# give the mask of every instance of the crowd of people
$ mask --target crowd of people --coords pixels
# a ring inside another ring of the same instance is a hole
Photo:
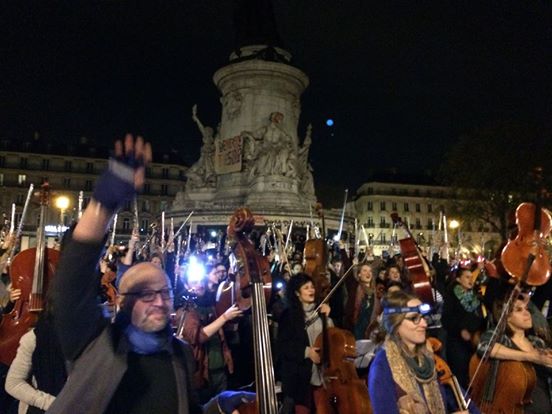
[[[65,235],[61,248],[61,257],[43,309],[34,327],[22,336],[12,365],[2,367],[7,395],[2,396],[0,411],[8,413],[68,413],[238,413],[241,406],[255,400],[255,383],[251,311],[234,303],[223,304],[222,296],[240,279],[239,266],[221,249],[207,254],[199,248],[180,256],[179,249],[151,249],[147,259],[137,254],[138,234],[133,234],[124,255],[108,255],[105,251],[107,229],[117,209],[133,198],[144,182],[145,165],[151,160],[151,148],[142,139],[129,136],[117,143],[107,171],[98,179],[93,196],[79,221]],[[548,283],[536,289],[519,285],[514,296],[507,275],[482,284],[482,260],[458,260],[451,265],[437,256],[432,258],[432,305],[421,302],[401,254],[385,259],[354,255],[342,241],[333,245],[323,274],[330,286],[340,286],[323,302],[316,276],[307,274],[303,254],[304,240],[288,252],[274,253],[275,237],[268,232],[256,239],[257,254],[266,258],[272,273],[272,293],[267,307],[278,392],[279,413],[314,413],[327,396],[324,357],[318,337],[330,327],[347,331],[358,341],[373,344],[368,364],[355,367],[374,413],[476,413],[493,411],[478,393],[474,362],[490,353],[490,361],[519,361],[535,373],[536,380],[522,413],[552,413],[552,334],[543,306],[550,296]],[[435,357],[436,348],[457,379],[457,390],[440,382]],[[5,316],[21,298],[21,291],[3,282],[0,300]],[[505,329],[495,338],[495,328],[503,314],[506,319]],[[468,390],[478,397],[461,402],[457,396]],[[9,253],[11,240],[7,237],[2,250]]]

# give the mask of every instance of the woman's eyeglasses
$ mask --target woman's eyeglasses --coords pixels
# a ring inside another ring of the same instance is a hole
[[[144,302],[151,302],[155,300],[157,294],[160,294],[163,300],[169,300],[173,298],[173,289],[168,288],[164,288],[159,290],[144,290],[136,292],[128,292],[121,295],[128,295],[135,296],[139,299]]]
[[[425,318],[425,315],[420,314],[416,314],[411,316],[407,316],[403,319],[405,319],[411,322],[416,325],[418,325],[421,321],[421,320]]]

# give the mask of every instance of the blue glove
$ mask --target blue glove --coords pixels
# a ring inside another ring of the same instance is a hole
[[[243,403],[254,402],[256,398],[256,394],[252,392],[240,391],[222,391],[217,397],[218,405],[221,410],[226,414],[230,414],[238,407]]]
[[[144,165],[143,160],[136,159],[133,154],[126,154],[128,155],[115,158],[110,158],[108,162],[108,168],[101,175],[98,180],[92,197],[111,212],[117,211],[125,202],[129,201],[135,196],[136,192],[134,184],[134,175],[136,170]]]

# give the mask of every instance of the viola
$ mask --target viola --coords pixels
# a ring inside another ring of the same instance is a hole
[[[9,269],[9,273],[13,289],[21,289],[21,297],[16,302],[12,311],[3,317],[0,326],[0,362],[9,366],[15,357],[21,336],[34,326],[38,318],[38,314],[43,310],[45,297],[49,285],[54,275],[59,258],[59,251],[46,247],[44,232],[45,220],[49,199],[49,188],[48,183],[44,183],[39,194],[40,198],[40,213],[39,226],[37,232],[37,246],[18,253],[14,258]]]
[[[400,249],[413,287],[414,292],[424,303],[434,304],[434,299],[431,281],[429,265],[427,261],[423,256],[421,250],[415,240],[410,230],[396,213],[392,213],[391,216],[393,223],[402,226],[407,233],[408,237],[399,240]]]
[[[435,369],[437,373],[438,379],[441,384],[450,388],[455,398],[458,410],[468,410],[468,404],[465,399],[461,388],[456,377],[446,362],[439,355],[435,354],[441,349],[442,345],[440,341],[433,337],[428,337],[428,342],[433,351],[433,356],[435,364]]]
[[[246,208],[239,208],[231,218],[227,232],[233,252],[237,259],[239,267],[238,272],[239,282],[241,290],[250,292],[251,300],[255,370],[256,398],[256,407],[251,403],[245,403],[238,407],[239,413],[277,414],[278,408],[275,390],[274,370],[268,326],[267,310],[263,285],[271,277],[269,264],[266,258],[258,253],[248,236],[254,228],[255,221],[252,212]]]

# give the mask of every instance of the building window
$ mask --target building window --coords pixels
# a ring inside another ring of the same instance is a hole
[[[20,168],[27,168],[28,163],[28,159],[24,157],[21,157],[20,160]]]
[[[64,188],[70,188],[71,184],[71,179],[66,177],[63,180],[63,184]]]
[[[419,189],[415,189],[414,191],[414,195],[417,196],[421,195],[420,194],[420,193]]]
[[[42,170],[46,170],[45,171],[49,170],[50,160],[48,159],[43,159],[42,162]]]
[[[380,204],[380,211],[385,211],[386,209],[386,203],[385,201],[381,201]]]
[[[4,167],[5,165],[5,156],[0,156],[0,167]]]
[[[161,194],[163,195],[167,195],[168,193],[168,185],[166,184],[162,184],[161,187]]]
[[[91,191],[92,189],[92,180],[86,180],[85,183],[85,191]]]
[[[71,171],[72,169],[72,161],[65,161],[65,163],[64,167],[65,171]]]
[[[25,174],[19,174],[18,177],[18,184],[20,185],[24,185],[26,182],[27,178]]]
[[[167,202],[166,200],[162,200],[160,203],[160,211],[166,211],[167,209]]]
[[[396,202],[392,202],[392,211],[397,211],[397,204]]]
[[[142,203],[142,211],[147,212],[151,211],[150,210],[150,201],[148,200],[144,200]]]
[[[432,213],[433,207],[432,209],[432,204],[428,204],[427,207],[427,211],[428,213]]]
[[[146,219],[144,217],[141,221],[141,228],[140,230],[144,232],[147,232],[149,228],[149,219]]]
[[[22,193],[16,195],[16,204],[18,204],[19,205],[24,203],[24,196],[25,198],[24,194],[20,194]]]
[[[374,227],[374,223],[372,215],[371,217],[370,215],[367,219],[367,227],[373,228]]]
[[[420,213],[421,211],[421,205],[418,203],[415,204],[415,209],[417,213]]]
[[[126,217],[123,220],[122,229],[127,231],[130,230],[130,218]]]
[[[370,186],[367,190],[367,194],[372,194],[374,193],[374,189],[371,187]]]
[[[380,226],[381,228],[385,228],[387,227],[386,218],[385,216],[381,216],[380,219]]]
[[[4,174],[0,173],[0,186],[3,186],[4,184]]]
[[[420,218],[416,218],[415,220],[416,224],[416,229],[421,229],[422,225],[421,227],[421,220]]]
[[[94,171],[94,164],[91,162],[87,162],[86,165],[86,172],[89,173],[93,173]]]
[[[408,203],[404,203],[404,212],[409,212],[409,205]]]
[[[367,204],[367,211],[373,211],[373,203],[372,201],[368,201]]]
[[[162,178],[168,178],[169,174],[169,172],[168,168],[162,168]]]
[[[144,194],[150,194],[151,188],[151,187],[149,183],[145,183],[144,185],[144,189],[143,190]]]
[[[383,245],[387,244],[386,235],[383,231],[381,234],[381,242]]]
[[[432,228],[433,230],[433,220],[432,218],[428,218],[427,221],[427,229],[431,230]]]

